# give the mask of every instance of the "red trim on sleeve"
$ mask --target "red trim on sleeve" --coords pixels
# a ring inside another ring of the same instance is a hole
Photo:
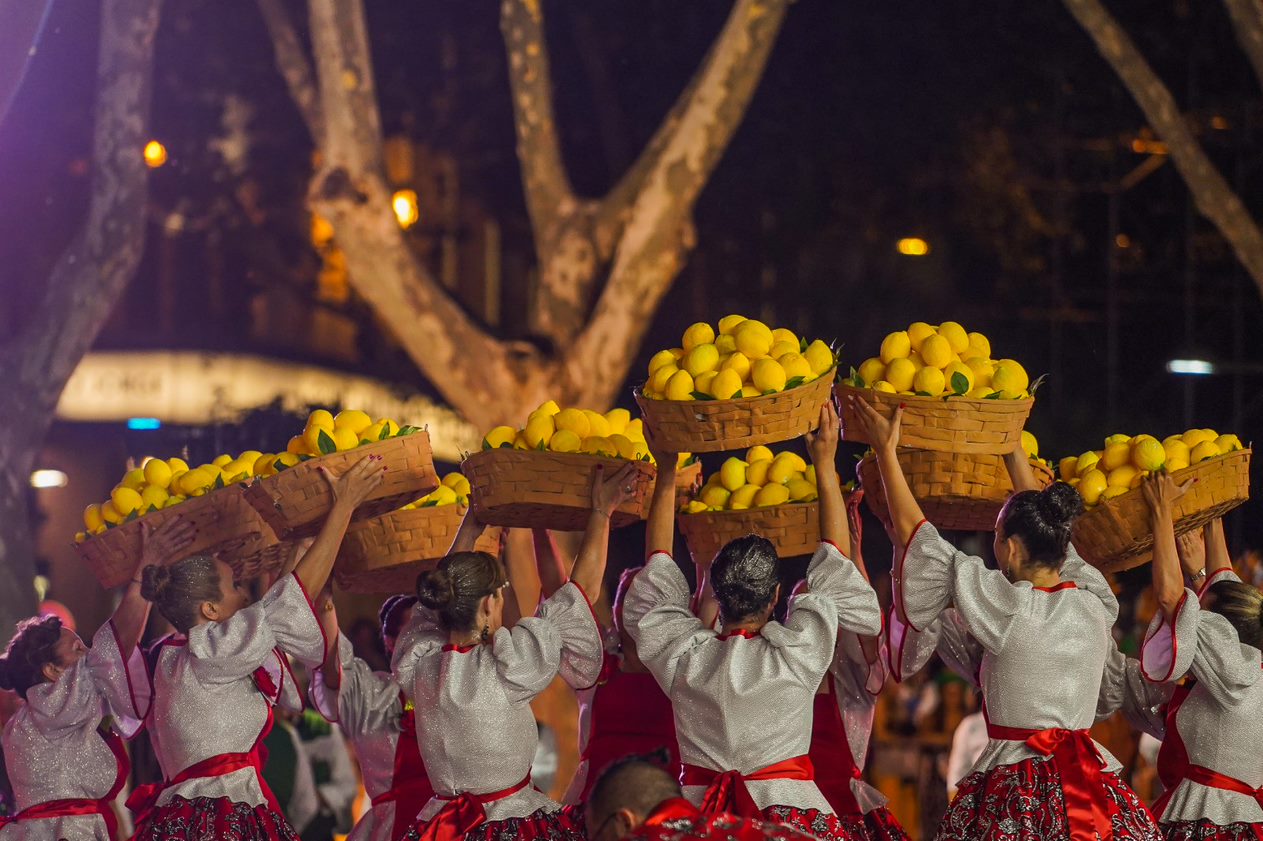
[[[451,643],[447,643],[441,649],[442,652],[453,652],[463,654],[471,652],[477,648],[479,644],[475,643],[473,644],[463,645]]]
[[[1140,663],[1141,671],[1146,680],[1155,683],[1163,683],[1169,681],[1174,670],[1178,656],[1178,637],[1176,633],[1176,629],[1180,615],[1187,601],[1188,592],[1186,589],[1170,622],[1171,649],[1170,654],[1171,659],[1169,668],[1165,676],[1160,678],[1151,677],[1145,666],[1144,649],[1148,643],[1146,639],[1142,645]],[[1163,614],[1158,627],[1158,633],[1167,623],[1167,617]]]
[[[129,653],[123,650],[116,625],[112,617],[107,623],[113,636],[115,645],[121,659],[129,697],[135,717],[138,721],[143,721],[146,715],[140,711],[133,686],[129,664]]]
[[[1197,597],[1200,601],[1204,596],[1212,584],[1221,576],[1227,574],[1231,574],[1235,575],[1235,570],[1231,567],[1226,567],[1215,571],[1208,575],[1197,592]]]
[[[911,544],[923,526],[927,524],[928,520],[923,518],[914,529],[900,554],[894,572],[895,579],[894,596],[895,607],[899,614],[900,619],[908,628],[920,633],[923,629],[917,627],[909,621],[904,606],[903,590],[904,582],[903,570],[906,556]]]
[[[323,668],[324,664],[328,659],[330,651],[329,640],[313,601],[307,591],[301,580],[294,571],[290,573],[298,586],[307,603],[321,635],[322,643],[322,658],[318,668]]]

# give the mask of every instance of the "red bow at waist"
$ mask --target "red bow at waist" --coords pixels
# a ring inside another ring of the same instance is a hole
[[[113,802],[122,789],[130,768],[130,763],[121,737],[112,731],[105,731],[100,734],[113,754],[116,761],[117,771],[114,783],[105,797],[99,799],[81,798],[71,798],[48,801],[33,805],[9,817],[0,817],[0,829],[11,823],[98,814],[106,822],[110,838],[118,838],[117,818],[113,810]]]
[[[725,812],[745,817],[761,818],[761,810],[757,807],[746,786],[747,781],[761,781],[781,779],[810,781],[814,779],[814,768],[809,757],[804,755],[785,760],[744,775],[732,770],[722,772],[687,764],[683,766],[680,781],[683,786],[707,786],[700,808],[703,814],[712,815]]]
[[[1025,742],[1026,746],[1045,756],[1049,756],[1055,764],[1061,779],[1071,837],[1072,841],[1095,841],[1098,835],[1102,841],[1111,841],[1112,825],[1107,809],[1104,781],[1102,775],[1104,762],[1088,730],[1071,730],[1060,728],[1037,730],[1009,727],[988,722],[987,733],[993,739]]]
[[[1187,780],[1207,787],[1241,794],[1253,797],[1263,809],[1263,788],[1256,788],[1245,782],[1228,776],[1202,766],[1188,764],[1175,770],[1176,778],[1165,792],[1155,803],[1152,810],[1156,818],[1161,819],[1172,796],[1180,783]]]
[[[419,833],[419,841],[460,841],[466,833],[476,828],[486,821],[485,805],[511,796],[531,785],[529,776],[513,786],[499,791],[483,794],[464,793],[454,796],[436,795],[439,799],[447,801],[440,811],[426,823]]]
[[[184,769],[168,782],[151,783],[137,787],[127,799],[127,805],[137,817],[137,826],[144,822],[160,796],[165,790],[192,780],[225,776],[245,768],[253,768],[269,809],[280,816],[283,812],[274,795],[263,779],[263,753],[257,749],[244,753],[228,753],[211,756]]]

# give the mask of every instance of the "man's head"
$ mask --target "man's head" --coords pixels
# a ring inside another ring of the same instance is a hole
[[[615,841],[626,837],[646,820],[662,802],[683,796],[679,784],[661,767],[646,757],[634,755],[617,761],[603,770],[588,796],[585,812],[586,833],[589,841]]]

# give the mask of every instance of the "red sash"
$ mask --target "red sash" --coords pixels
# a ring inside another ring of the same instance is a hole
[[[1166,790],[1154,804],[1152,811],[1155,817],[1160,821],[1170,800],[1180,783],[1187,780],[1211,788],[1229,791],[1253,797],[1263,809],[1263,788],[1256,788],[1240,780],[1192,763],[1178,731],[1176,716],[1182,704],[1186,701],[1196,682],[1191,680],[1176,689],[1168,706],[1166,716],[1166,738],[1159,753],[1157,765],[1160,778]]]
[[[1099,834],[1101,841],[1109,841],[1112,837],[1112,825],[1106,806],[1104,782],[1102,772],[1104,762],[1088,730],[1071,730],[1060,728],[1037,730],[1002,726],[987,721],[988,736],[993,739],[1025,742],[1026,746],[1045,756],[1051,757],[1061,778],[1070,832],[1071,841],[1094,841]]]
[[[461,841],[466,833],[486,822],[485,805],[509,797],[526,788],[530,783],[530,775],[515,785],[502,790],[485,794],[464,793],[454,796],[436,795],[439,799],[447,801],[440,811],[421,828],[418,841]]]
[[[856,765],[838,705],[835,684],[831,673],[826,676],[829,694],[818,693],[814,700],[814,711],[809,756],[815,769],[820,769],[815,778],[822,793],[838,815],[862,815],[851,786],[851,782],[862,778],[861,769]]]
[[[434,795],[418,747],[416,736],[415,713],[413,705],[400,693],[400,701],[403,712],[400,717],[400,733],[395,754],[391,788],[371,800],[373,807],[393,802],[396,806],[390,834],[391,839],[399,840],[415,821],[418,814]]]
[[[118,838],[117,818],[113,810],[113,802],[121,790],[131,766],[121,737],[112,731],[100,733],[116,759],[117,771],[114,783],[106,796],[100,799],[76,798],[53,800],[33,805],[12,816],[0,818],[0,828],[17,822],[97,814],[106,822],[110,838]]]
[[[804,755],[783,760],[745,775],[733,770],[723,772],[687,764],[683,765],[680,781],[683,786],[707,786],[700,809],[703,814],[731,813],[744,817],[759,818],[762,814],[747,789],[746,782],[782,779],[810,781],[814,779],[814,769],[810,758]]]

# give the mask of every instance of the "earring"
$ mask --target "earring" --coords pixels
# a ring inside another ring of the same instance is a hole
[[[480,638],[482,642],[486,642],[490,639],[490,635],[489,628],[485,623],[480,633]]]

